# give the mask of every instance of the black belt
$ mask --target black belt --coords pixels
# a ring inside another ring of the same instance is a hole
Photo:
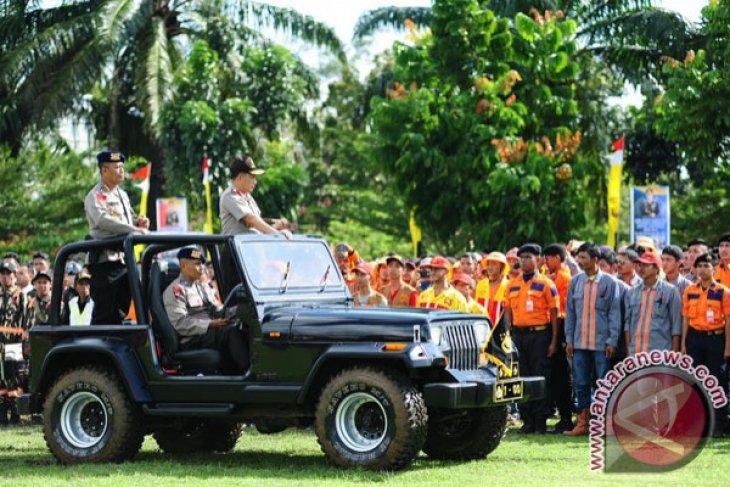
[[[526,326],[512,325],[512,329],[516,331],[527,332],[538,332],[547,330],[551,328],[551,324],[547,324],[543,325]]]
[[[718,329],[714,330],[698,330],[694,328],[690,327],[689,326],[689,331],[690,331],[697,334],[709,336],[715,336],[724,335],[725,333],[725,329],[723,328]]]

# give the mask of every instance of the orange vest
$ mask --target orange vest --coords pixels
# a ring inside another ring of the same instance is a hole
[[[683,301],[683,316],[688,318],[688,323],[690,327],[700,331],[711,331],[723,329],[725,325],[725,317],[730,315],[730,289],[714,281],[707,290],[703,290],[700,284],[692,284],[685,291]]]
[[[537,326],[551,323],[550,309],[559,307],[559,298],[557,290],[553,282],[547,276],[536,274],[526,282],[522,276],[510,280],[507,285],[506,306],[512,310],[512,326]]]

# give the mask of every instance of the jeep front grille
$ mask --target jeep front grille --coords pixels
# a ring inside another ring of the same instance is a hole
[[[462,324],[445,324],[444,329],[445,338],[450,350],[447,354],[449,359],[449,368],[461,370],[476,370],[479,365],[479,360],[480,348],[476,338],[473,326],[469,321]]]

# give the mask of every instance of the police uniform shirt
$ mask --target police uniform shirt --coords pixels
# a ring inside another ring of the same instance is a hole
[[[222,234],[227,235],[231,235],[251,233],[261,233],[257,230],[249,227],[241,221],[247,216],[252,214],[260,217],[261,212],[257,204],[251,194],[242,192],[231,185],[221,195],[219,205],[219,210],[222,227]]]
[[[723,330],[725,326],[725,317],[730,315],[730,291],[725,286],[713,281],[711,285],[705,290],[698,284],[693,284],[688,287],[685,292],[683,302],[683,316],[687,318],[689,327],[701,331],[710,331]]]
[[[207,331],[214,312],[220,309],[215,297],[208,286],[202,285],[199,281],[191,282],[180,276],[165,289],[163,296],[163,301],[165,309],[172,325],[181,337],[181,343],[189,342],[193,336],[204,335]]]
[[[681,299],[676,288],[663,280],[658,280],[653,286],[649,287],[642,284],[629,290],[626,295],[626,312],[624,322],[624,330],[629,333],[628,353],[632,354],[654,350],[670,350],[672,346],[672,336],[681,336],[681,314],[682,308]]]
[[[418,307],[427,308],[468,312],[467,300],[457,290],[452,287],[445,288],[438,296],[435,293],[433,286],[420,293],[418,300]]]
[[[608,344],[613,347],[617,346],[621,329],[621,308],[620,287],[617,280],[609,275],[599,271],[592,279],[585,273],[577,274],[571,282],[566,296],[566,308],[565,327],[566,343],[574,345],[574,349],[582,350],[603,351]]]
[[[89,226],[89,234],[95,239],[101,239],[138,232],[141,230],[134,225],[135,217],[127,193],[119,187],[112,189],[100,181],[87,195],[84,202],[85,211]],[[123,251],[105,251],[100,253],[98,263],[110,261],[123,261]]]
[[[0,326],[9,328],[22,330],[27,329],[26,316],[26,297],[18,286],[15,285],[11,287],[0,287]],[[0,342],[7,343],[16,343],[22,341],[21,334],[5,331],[0,334]]]

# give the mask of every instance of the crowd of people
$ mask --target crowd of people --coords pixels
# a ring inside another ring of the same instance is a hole
[[[548,394],[542,399],[522,404],[519,412],[523,433],[545,433],[547,420],[557,408],[559,419],[553,431],[575,436],[587,434],[592,387],[615,363],[630,354],[659,349],[680,351],[692,357],[696,365],[705,365],[727,391],[730,354],[730,232],[722,235],[714,248],[702,239],[693,240],[684,248],[672,244],[660,250],[649,237],[618,249],[578,241],[544,246],[530,243],[501,252],[467,252],[457,258],[434,255],[413,260],[390,254],[371,262],[361,259],[356,250],[344,242],[333,247],[338,266],[353,296],[354,306],[382,306],[446,309],[483,315],[507,331],[520,352],[519,365],[522,376],[545,376]],[[19,421],[14,399],[27,388],[27,352],[22,348],[31,327],[49,321],[52,285],[49,255],[39,251],[27,262],[12,252],[5,255],[0,266],[0,366],[0,425]],[[60,322],[71,325],[118,324],[134,318],[123,251],[107,248],[89,254],[82,264],[71,261],[65,267],[60,314]],[[226,321],[206,313],[212,298],[198,299],[198,295],[216,295],[214,286],[202,293],[198,281],[206,282],[205,257],[183,249],[178,255],[184,273],[165,290],[165,306],[183,345],[210,346],[229,354],[240,370],[249,358],[233,352],[220,330]],[[106,149],[97,155],[100,180],[83,201],[92,240],[149,232],[150,220],[135,216],[126,193],[119,186],[125,176],[123,153]],[[248,157],[237,157],[230,164],[230,186],[221,194],[219,212],[223,234],[276,233],[292,239],[288,220],[263,217],[253,197],[257,177],[265,173]],[[716,410],[716,435],[721,435],[728,425],[727,411]]]
[[[544,399],[520,405],[521,433],[545,433],[547,420],[557,408],[559,419],[553,431],[573,436],[588,434],[589,412],[594,384],[627,355],[654,350],[673,350],[689,355],[696,366],[705,365],[718,380],[727,393],[730,355],[730,232],[721,236],[715,248],[699,237],[683,248],[672,244],[660,250],[650,238],[643,237],[633,244],[614,249],[589,242],[572,241],[565,245],[555,243],[544,247],[530,243],[501,252],[467,252],[457,257],[432,256],[408,260],[392,253],[372,262],[364,261],[350,245],[342,242],[334,247],[338,265],[353,295],[355,306],[417,307],[452,310],[480,314],[507,328],[520,353],[520,374],[546,377],[548,395]],[[727,408],[715,412],[715,436],[724,435],[728,427]]]

